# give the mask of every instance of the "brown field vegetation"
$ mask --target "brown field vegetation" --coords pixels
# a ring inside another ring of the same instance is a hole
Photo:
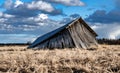
[[[60,49],[50,50],[34,50],[26,49],[27,46],[4,46],[0,47],[0,73],[120,73],[120,45],[100,45],[98,48],[94,49],[87,50],[75,49],[66,49],[58,50]]]

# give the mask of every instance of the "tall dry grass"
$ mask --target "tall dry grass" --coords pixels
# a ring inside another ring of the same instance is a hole
[[[29,50],[25,48],[28,46],[8,46],[0,47],[0,73],[120,73],[120,45],[115,45],[117,46],[111,45],[102,45],[95,50],[90,50],[72,49],[65,49],[59,50],[61,49],[49,50]]]

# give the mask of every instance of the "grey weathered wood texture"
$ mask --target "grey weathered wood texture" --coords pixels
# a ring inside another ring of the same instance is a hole
[[[97,42],[95,37],[98,35],[83,21],[82,18],[78,18],[80,19],[77,19],[68,24],[64,25],[64,26],[59,28],[56,30],[46,34],[44,36],[40,37],[34,42],[33,41],[33,45],[32,43],[28,48],[43,49],[50,49],[59,48],[57,49],[62,48],[60,49],[65,48],[81,48],[85,49],[90,48],[88,47],[95,45],[93,46],[97,46]]]

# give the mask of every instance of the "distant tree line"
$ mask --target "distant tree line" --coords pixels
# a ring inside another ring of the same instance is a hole
[[[103,38],[101,39],[97,38],[98,43],[101,44],[116,45],[120,45],[120,39],[111,39]],[[0,46],[11,46],[20,45],[18,46],[30,45],[32,43],[29,41],[26,43],[0,43]]]
[[[103,44],[114,45],[120,45],[120,39],[109,39],[103,38],[101,39],[97,39],[97,40],[99,44]]]
[[[23,46],[30,45],[32,43],[0,43],[0,46],[17,46],[15,45]]]

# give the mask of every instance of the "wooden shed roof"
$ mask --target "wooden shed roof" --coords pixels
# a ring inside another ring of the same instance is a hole
[[[50,32],[45,34],[45,35],[39,37],[27,48],[31,48],[34,47],[40,43],[48,39],[56,34],[64,29],[68,27],[77,21],[78,21],[84,25],[88,30],[96,36],[98,35],[85,23],[85,21],[81,18],[77,18],[79,19],[76,19],[61,27]]]

